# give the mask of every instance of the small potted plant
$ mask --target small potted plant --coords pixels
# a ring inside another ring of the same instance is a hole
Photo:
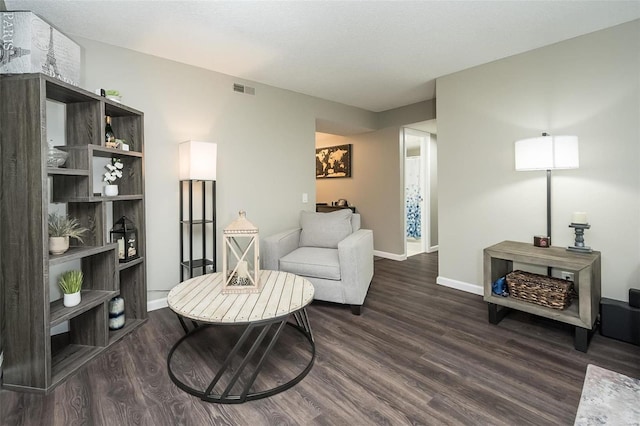
[[[118,196],[118,186],[114,183],[117,179],[122,178],[123,174],[122,171],[124,167],[122,161],[118,158],[112,158],[111,163],[106,164],[105,168],[108,170],[104,173],[103,181],[107,184],[104,192],[106,196]]]
[[[121,101],[121,96],[118,90],[110,89],[109,89],[105,91],[106,98],[113,101],[120,103]]]
[[[48,217],[49,248],[49,252],[54,255],[64,254],[69,248],[69,237],[76,238],[79,242],[83,243],[82,235],[89,230],[81,226],[77,219],[55,213],[51,213]]]
[[[81,289],[83,281],[83,275],[82,271],[76,270],[71,270],[63,273],[59,278],[58,285],[63,293],[63,303],[65,307],[72,307],[78,305],[81,300]]]

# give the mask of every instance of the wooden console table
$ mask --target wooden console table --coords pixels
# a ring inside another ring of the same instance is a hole
[[[586,352],[588,347],[589,340],[594,328],[599,309],[601,288],[600,252],[595,251],[591,253],[575,253],[559,247],[538,248],[531,244],[511,241],[505,241],[484,249],[484,301],[488,302],[489,322],[496,325],[506,314],[510,308],[570,324],[575,327],[574,344],[575,349]],[[514,262],[525,264],[551,267],[574,273],[574,285],[580,297],[564,310],[553,309],[509,297],[496,296],[492,294],[492,283],[512,271]],[[504,307],[499,311],[498,306]]]

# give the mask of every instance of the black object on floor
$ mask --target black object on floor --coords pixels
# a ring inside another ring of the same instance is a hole
[[[608,337],[634,344],[640,346],[640,308],[634,307],[627,303],[612,299],[602,298],[600,311],[601,317],[601,325],[600,329],[602,335]]]
[[[632,307],[636,308],[640,308],[640,290],[638,289],[629,289],[629,305]]]

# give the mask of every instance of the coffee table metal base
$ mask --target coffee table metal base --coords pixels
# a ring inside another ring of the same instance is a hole
[[[198,397],[204,401],[227,404],[235,404],[264,398],[274,395],[290,388],[301,381],[311,371],[316,355],[315,344],[305,307],[292,313],[295,323],[289,322],[289,316],[256,322],[249,323],[207,388],[203,390],[196,389],[186,384],[176,377],[171,367],[171,360],[177,348],[192,336],[213,325],[214,324],[203,324],[192,330],[175,343],[168,354],[167,365],[170,378],[179,388],[188,393]],[[299,374],[289,381],[273,388],[257,392],[249,392],[269,355],[285,326],[289,325],[302,334],[310,344],[311,357],[309,363]],[[222,393],[215,393],[214,389],[222,377],[231,367],[232,362],[242,347],[254,330],[258,330],[259,334],[236,369]],[[277,327],[270,339],[266,341],[267,346],[240,393],[235,395],[231,393],[242,374],[249,364],[254,355],[267,336],[269,331],[273,327]]]

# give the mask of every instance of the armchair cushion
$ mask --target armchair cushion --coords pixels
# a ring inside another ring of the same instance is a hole
[[[300,228],[296,228],[281,232],[277,234],[267,237],[261,244],[261,254],[262,268],[268,270],[279,270],[279,262],[281,258],[290,253],[299,247],[300,234],[301,232]]]
[[[279,269],[303,276],[315,278],[320,278],[332,280],[341,280],[341,272],[338,254],[338,250],[334,249],[311,247],[301,247],[288,254],[280,259]]]
[[[349,209],[342,209],[329,213],[319,213],[303,211],[301,213],[300,222],[302,230],[300,238],[300,247],[338,248],[338,243],[353,232],[352,221],[351,222],[353,212]]]

